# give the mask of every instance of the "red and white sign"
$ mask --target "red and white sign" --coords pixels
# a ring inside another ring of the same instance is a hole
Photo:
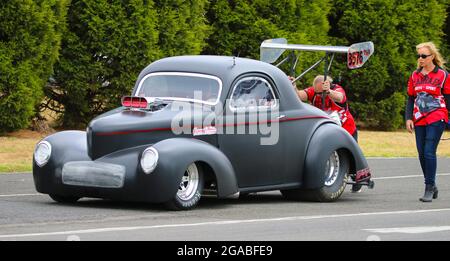
[[[347,65],[349,69],[356,69],[362,67],[373,53],[374,53],[374,46],[373,42],[364,42],[360,43],[354,44],[350,46],[347,55]]]
[[[213,135],[217,133],[217,128],[212,126],[206,126],[208,127],[200,128],[194,127],[193,130],[193,136],[208,135]]]

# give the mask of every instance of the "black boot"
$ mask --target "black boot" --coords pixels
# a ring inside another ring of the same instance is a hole
[[[433,195],[433,199],[437,199],[438,197],[438,189],[436,185],[434,186]]]
[[[436,192],[436,198],[437,196],[437,189],[434,185],[428,184],[426,184],[424,195],[423,197],[419,199],[420,201],[425,202],[432,202],[432,198],[434,198],[435,194],[435,190]]]
[[[352,193],[358,193],[362,191],[362,185],[360,184],[353,184],[351,190]]]

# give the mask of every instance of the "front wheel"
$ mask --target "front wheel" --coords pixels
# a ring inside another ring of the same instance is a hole
[[[201,166],[195,163],[191,163],[187,168],[184,174],[181,179],[178,190],[176,194],[173,199],[166,203],[166,207],[173,210],[188,210],[193,208],[197,205],[200,200],[204,184],[203,173]]]
[[[59,203],[70,204],[77,202],[80,198],[81,197],[68,196],[64,196],[52,194],[48,195],[55,201]]]
[[[329,202],[336,201],[342,194],[346,186],[350,166],[350,162],[348,153],[342,150],[338,150],[331,153],[324,167],[322,167],[325,178],[323,186],[321,188],[309,190],[299,189],[283,190],[281,191],[284,196],[291,199],[300,200],[307,200],[325,202]]]

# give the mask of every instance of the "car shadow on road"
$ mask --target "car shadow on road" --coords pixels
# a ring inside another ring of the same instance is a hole
[[[123,210],[148,211],[153,210],[151,211],[165,212],[166,210],[162,204],[151,203],[145,202],[137,202],[121,201],[105,199],[88,198],[84,198],[75,203],[61,203],[50,201],[45,204],[50,205],[61,205],[66,207],[70,207],[100,209]]]
[[[163,204],[143,202],[119,201],[115,200],[91,198],[83,198],[75,203],[61,203],[55,202],[50,199],[43,204],[49,206],[59,206],[78,208],[100,209],[123,210],[130,210],[146,212],[150,211],[161,212],[165,212],[170,211]],[[282,195],[270,195],[250,194],[244,198],[234,199],[221,199],[211,196],[203,196],[199,204],[195,209],[222,209],[229,208],[235,205],[248,204],[250,205],[274,203],[279,204],[284,202],[288,203],[289,201],[285,199]]]
[[[226,209],[234,206],[272,204],[290,204],[294,203],[303,204],[329,204],[323,202],[305,201],[299,201],[288,199],[279,193],[273,192],[262,192],[258,193],[253,193],[237,198],[230,198],[220,199],[214,196],[203,196],[199,204],[195,209]],[[75,203],[58,203],[50,200],[45,202],[45,204],[55,206],[59,205],[67,207],[81,208],[100,209],[123,210],[130,210],[142,212],[154,211],[163,213],[169,211],[163,204],[142,202],[119,201],[115,200],[91,198],[84,198]],[[337,202],[331,202],[330,204],[341,203],[339,204],[356,203],[359,201],[366,201],[366,197],[361,197],[360,194],[345,193]]]

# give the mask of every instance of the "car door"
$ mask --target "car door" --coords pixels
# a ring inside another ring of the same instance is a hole
[[[280,134],[280,125],[277,121],[284,116],[279,111],[280,106],[277,93],[274,85],[272,81],[263,75],[257,74],[248,74],[237,79],[233,84],[224,109],[224,119],[222,123],[223,128],[222,132],[218,137],[219,147],[230,160],[235,170],[238,182],[240,188],[262,186],[276,185],[282,183],[284,179],[284,170],[283,157],[287,156],[284,149],[286,141]]]

